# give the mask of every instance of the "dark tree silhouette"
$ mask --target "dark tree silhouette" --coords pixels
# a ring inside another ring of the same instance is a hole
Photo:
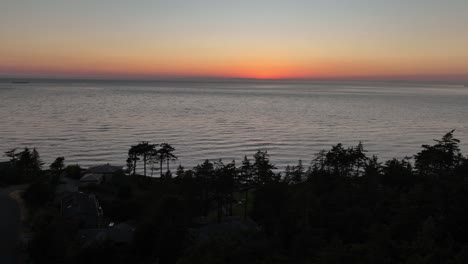
[[[217,212],[217,218],[218,222],[221,222],[222,216],[227,215],[232,216],[232,210],[233,196],[235,181],[237,177],[237,171],[234,160],[231,163],[225,164],[220,160],[215,163],[214,178],[214,194],[216,202]]]
[[[455,166],[459,165],[460,161],[462,160],[462,156],[458,144],[461,142],[453,137],[454,129],[443,136],[441,140],[433,140],[437,142],[435,145],[422,145],[423,150],[415,155],[415,167],[419,174],[422,175],[434,176],[437,175],[445,175],[450,174],[453,170]]]
[[[129,165],[128,168],[129,170],[133,170],[133,176],[137,175],[136,174],[137,164],[138,159],[139,161],[138,155],[139,157],[139,150],[138,145],[134,145],[133,147],[132,145],[128,152],[127,164],[130,165],[131,163],[131,168]]]
[[[276,169],[275,165],[271,164],[269,158],[269,154],[265,151],[258,150],[256,154],[255,152],[254,159],[254,165],[253,163],[254,171],[254,175],[256,184],[262,185],[270,183],[279,180],[278,178],[273,171],[274,170]]]
[[[201,199],[203,209],[202,210],[202,215],[207,216],[210,209],[210,204],[212,200],[212,196],[214,183],[214,164],[209,161],[210,160],[205,160],[205,162],[199,165],[194,168],[194,175],[197,180],[199,184],[201,195],[200,199]]]
[[[457,264],[466,263],[468,256],[468,216],[466,208],[468,201],[468,160],[462,156],[452,130],[432,145],[424,145],[415,157],[414,168],[410,158],[388,160],[381,163],[376,156],[367,157],[363,145],[348,147],[339,144],[318,153],[307,170],[300,161],[279,176],[266,151],[258,151],[251,162],[246,156],[238,169],[234,161],[227,163],[206,161],[191,170],[178,166],[175,178],[129,177],[117,174],[104,187],[91,189],[98,195],[107,218],[135,225],[134,239],[127,245],[117,243],[91,249],[93,243],[81,243],[80,231],[59,213],[51,173],[41,173],[31,181],[23,196],[30,211],[34,238],[28,250],[33,261],[39,263],[59,262],[64,263],[81,263],[106,259],[105,254],[115,254],[110,260],[125,263],[341,263],[373,264],[378,263],[444,263]],[[11,162],[0,162],[0,181],[8,168],[14,167],[15,176],[22,172],[31,174],[35,170],[41,170],[41,162],[37,151],[26,149],[20,152],[13,150],[6,152]],[[134,157],[144,159],[143,142],[129,150],[129,168],[133,169]],[[245,196],[243,206],[233,203],[236,196]],[[147,158],[151,161],[158,150],[153,149]],[[157,160],[162,171],[162,161],[167,161],[166,156]],[[98,258],[93,261],[93,254],[98,254]],[[82,171],[76,167],[77,176]]]
[[[160,174],[161,178],[163,176],[162,169],[162,165],[165,160],[167,163],[167,173],[169,173],[170,172],[169,167],[169,162],[177,159],[177,156],[176,156],[172,153],[176,150],[170,144],[166,143],[162,143],[161,145],[160,143],[160,148],[158,151],[159,155],[158,156],[160,163]]]
[[[384,178],[383,176],[381,183],[389,187],[394,188],[399,190],[408,189],[414,185],[413,167],[409,161],[411,159],[408,157],[403,158],[405,159],[399,160],[394,158],[394,159],[386,161],[383,167],[383,172]]]
[[[143,173],[146,178],[147,174],[147,166],[148,160],[152,154],[156,151],[155,150],[156,145],[152,144],[149,144],[149,142],[143,141],[142,142],[136,145],[137,146],[132,146],[129,151],[129,156],[127,160],[127,164],[133,161],[133,173],[135,176],[136,172],[136,165],[138,160],[140,160],[139,157],[142,157],[143,165]]]
[[[25,179],[37,176],[40,172],[44,163],[43,162],[38,152],[34,147],[32,151],[26,147],[23,151],[17,153],[16,148],[6,152],[6,156],[10,157],[10,163],[19,171],[19,176],[25,178]]]
[[[64,166],[64,162],[65,158],[63,157],[57,157],[53,163],[51,164],[50,164],[49,168],[57,174],[59,174],[63,171],[65,164]]]
[[[295,184],[299,183],[303,181],[304,172],[304,168],[302,164],[302,160],[299,160],[298,163],[298,165],[293,167],[291,174],[291,181],[294,185]]]
[[[239,171],[238,180],[237,181],[240,186],[240,190],[244,192],[244,214],[243,216],[245,221],[247,218],[247,214],[249,199],[249,192],[250,190],[253,186],[253,179],[254,169],[253,165],[247,157],[248,156],[244,156],[244,159],[240,168],[239,167]]]
[[[183,166],[179,164],[179,166],[178,166],[176,171],[176,175],[178,178],[182,178],[184,176],[185,172],[184,168]]]
[[[5,152],[5,156],[10,158],[10,162],[14,165],[16,163],[18,156],[17,152],[16,154],[17,148],[14,148],[10,150]]]
[[[143,142],[139,144],[139,154],[143,157],[144,169],[144,174],[145,178],[147,176],[146,171],[148,159],[150,156],[155,150],[156,145],[152,144],[150,144],[147,142]]]

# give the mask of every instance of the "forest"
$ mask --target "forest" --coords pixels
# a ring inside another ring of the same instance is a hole
[[[23,198],[28,208],[27,224],[33,236],[25,249],[32,263],[154,263],[166,264],[209,263],[348,263],[406,263],[410,264],[433,263],[468,264],[468,160],[459,149],[460,141],[454,137],[454,131],[450,131],[441,138],[421,147],[419,153],[404,158],[380,161],[377,156],[369,156],[362,143],[349,147],[338,144],[318,153],[307,162],[300,161],[281,172],[276,168],[267,151],[261,150],[239,161],[208,160],[190,169],[180,166],[174,171],[170,171],[170,163],[177,159],[176,150],[170,145],[141,142],[129,147],[127,166],[102,184],[80,187],[80,192],[91,193],[96,196],[103,210],[105,223],[127,223],[135,228],[131,242],[122,244],[106,239],[85,243],[79,237],[82,228],[62,217],[57,189],[65,178],[80,179],[84,170],[77,165],[65,165],[65,157],[59,157],[46,169],[36,149],[11,150],[4,153],[10,160],[0,164],[0,182],[4,185],[28,183]]]

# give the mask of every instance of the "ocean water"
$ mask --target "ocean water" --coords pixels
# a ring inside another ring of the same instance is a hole
[[[124,166],[129,147],[141,141],[156,143],[168,142],[175,147],[178,160],[171,165],[175,168],[179,163],[188,168],[209,159],[235,160],[240,162],[244,155],[252,156],[258,149],[266,150],[270,153],[272,162],[281,168],[288,164],[295,165],[300,158],[307,165],[313,158],[315,153],[338,143],[348,146],[355,145],[362,141],[369,155],[377,154],[382,161],[395,157],[411,156],[418,152],[422,144],[430,144],[452,129],[456,129],[455,136],[461,140],[462,151],[468,151],[468,88],[461,85],[433,83],[361,82],[213,81],[134,82],[122,81],[52,81],[40,80],[25,84],[15,84],[3,79],[0,83],[0,149],[2,153],[14,147],[36,147],[48,166],[57,156],[65,156],[66,164],[78,164],[85,166],[107,163]],[[7,160],[3,155],[0,160]]]

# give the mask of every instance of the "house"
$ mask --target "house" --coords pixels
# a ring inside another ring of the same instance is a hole
[[[84,175],[91,174],[102,175],[102,182],[106,182],[106,181],[110,180],[115,173],[123,170],[123,166],[113,166],[108,163],[107,164],[95,166],[88,168],[84,173]]]
[[[91,173],[86,174],[80,178],[80,186],[97,185],[98,185],[104,182],[104,178],[105,179],[103,174]]]
[[[96,228],[100,227],[103,215],[102,209],[95,195],[81,192],[74,192],[63,195],[60,201],[61,213],[64,218],[69,222],[76,225],[80,228]]]
[[[114,166],[107,163],[107,164],[95,166],[88,168],[85,172],[85,174],[88,173],[102,174],[107,175],[111,175],[115,173],[116,172],[123,170],[123,167],[121,166]]]

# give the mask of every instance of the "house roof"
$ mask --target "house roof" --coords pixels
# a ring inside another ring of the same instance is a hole
[[[103,164],[105,165],[100,165],[91,167],[87,169],[85,173],[89,173],[104,174],[111,174],[123,169],[123,167],[121,166],[113,166],[109,164]]]
[[[89,174],[86,174],[82,177],[80,178],[80,182],[101,182],[103,179],[103,174],[91,173],[87,173]]]

